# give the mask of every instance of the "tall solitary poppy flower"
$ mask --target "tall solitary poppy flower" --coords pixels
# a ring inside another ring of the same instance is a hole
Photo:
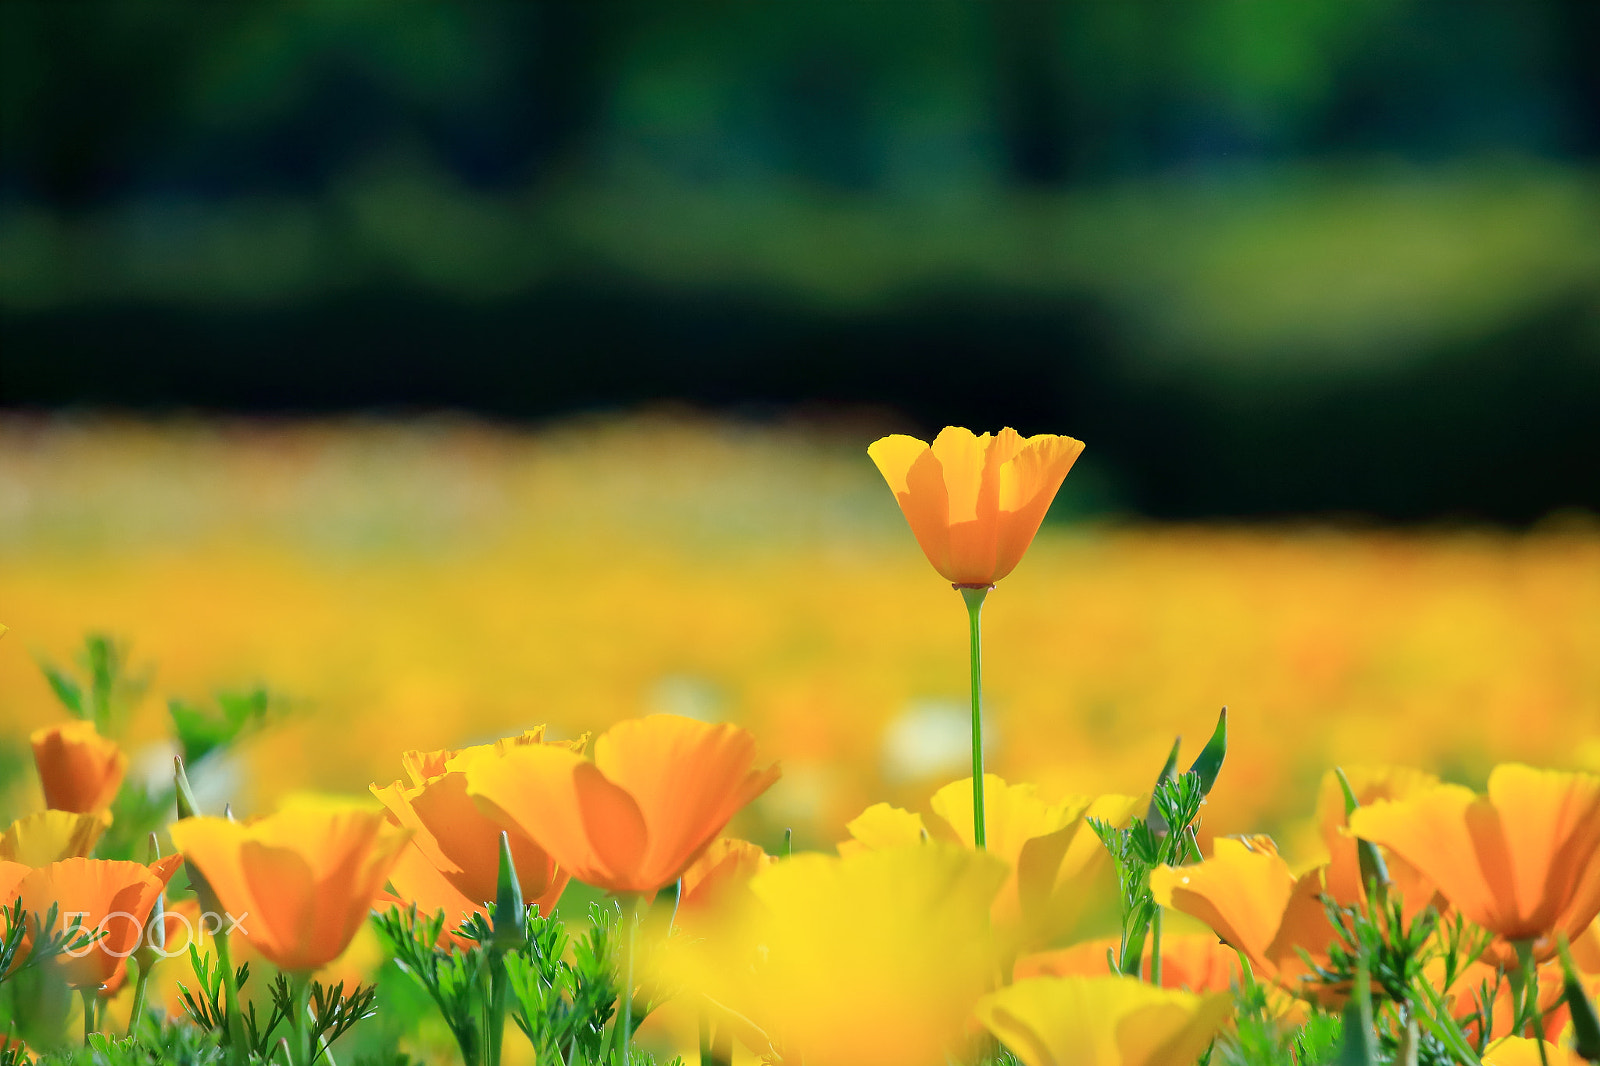
[[[557,745],[522,745],[470,762],[466,790],[496,822],[536,841],[561,867],[588,884],[613,891],[651,894],[676,880],[724,828],[731,817],[779,778],[779,768],[754,769],[755,740],[747,731],[728,724],[714,726],[679,716],[654,715],[617,724],[596,740],[593,761]]]
[[[1350,833],[1384,846],[1415,867],[1468,919],[1511,942],[1530,945],[1537,957],[1552,954],[1557,933],[1576,938],[1600,911],[1600,776],[1540,770],[1505,763],[1492,770],[1484,797],[1460,786],[1442,785],[1412,793],[1403,801],[1381,801],[1358,809],[1350,816]]]
[[[170,826],[173,844],[202,874],[222,907],[239,923],[252,948],[281,969],[301,973],[318,969],[340,955],[366,920],[371,906],[410,833],[389,824],[382,813],[357,809],[292,808],[245,824],[219,818],[188,818]]]
[[[890,435],[871,444],[867,451],[890,486],[920,546],[934,568],[960,591],[968,611],[972,718],[972,794],[975,847],[987,847],[982,752],[980,611],[988,590],[1016,567],[1036,534],[1062,481],[1085,446],[1075,438],[1045,434],[1022,438],[1013,428],[979,436],[961,427],[945,427],[930,444],[905,435]]]
[[[76,721],[34,731],[30,738],[48,809],[80,813],[98,812],[110,808],[127,770],[127,756],[114,741],[100,736],[92,722]]]
[[[891,435],[875,442],[867,450],[895,495],[916,538],[935,570],[956,586],[987,587],[1010,574],[1031,543],[1055,495],[1085,445],[1072,437],[1043,434],[1024,438],[1011,428],[979,436],[961,427],[945,427],[930,444],[906,435]]]

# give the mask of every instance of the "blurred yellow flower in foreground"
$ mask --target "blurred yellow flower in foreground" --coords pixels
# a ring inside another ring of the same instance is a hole
[[[189,818],[169,827],[174,846],[202,873],[221,906],[235,919],[253,948],[283,971],[314,971],[340,955],[365,923],[371,907],[410,832],[390,825],[381,812],[352,809],[307,808],[292,808],[246,824],[218,818]]]
[[[1481,1058],[1482,1066],[1586,1066],[1587,1060],[1568,1047],[1546,1042],[1542,1050],[1537,1040],[1524,1037],[1507,1036],[1494,1041],[1485,1049]]]
[[[1460,786],[1443,784],[1411,794],[1403,801],[1381,801],[1353,812],[1349,830],[1356,836],[1385,846],[1416,868],[1467,918],[1510,942],[1531,942],[1538,957],[1554,953],[1556,933],[1577,937],[1600,912],[1600,776],[1539,770],[1519,764],[1502,764],[1491,772],[1485,797]]]
[[[1157,988],[1128,976],[1029,978],[984,997],[975,1008],[979,1020],[1028,1066],[1192,1066],[1232,1010],[1232,993],[1220,992],[1203,996]]]
[[[755,741],[750,733],[733,725],[709,725],[690,718],[662,714],[621,722],[597,738],[593,761],[557,745],[515,746],[493,758],[474,759],[467,767],[467,792],[501,825],[518,828],[540,844],[564,869],[590,885],[614,891],[652,894],[675,880],[720,833],[732,816],[779,778],[778,766],[755,770]]]
[[[1011,428],[980,436],[960,427],[945,427],[930,445],[910,436],[892,435],[874,442],[867,450],[893,492],[921,548],[938,573],[958,586],[986,587],[1009,575],[1034,539],[1055,495],[1085,444],[1075,438],[1044,434],[1023,438]]]
[[[996,957],[988,930],[988,907],[1006,875],[1004,864],[991,856],[933,842],[836,858],[818,854],[800,855],[760,870],[749,883],[749,896],[727,910],[724,924],[679,954],[676,977],[686,988],[755,1023],[785,1058],[797,1057],[811,1066],[918,1066],[941,1061],[967,1033],[971,1008],[993,980]]]
[[[1043,945],[1070,928],[1089,900],[1088,879],[1109,863],[1109,855],[1085,820],[1090,815],[1120,826],[1140,807],[1140,797],[1117,795],[1068,797],[1051,804],[1041,798],[1033,784],[1011,785],[997,775],[985,774],[987,851],[1009,863],[1010,873],[992,908],[993,920],[1019,948]],[[881,803],[872,806],[846,826],[853,838],[838,845],[841,855],[918,843],[924,837],[974,847],[970,777],[941,787],[929,801],[933,817],[925,821],[920,815]]]
[[[127,756],[114,741],[100,736],[92,722],[74,721],[32,732],[30,738],[48,809],[80,813],[95,812],[109,808],[119,789],[127,769]]]
[[[0,859],[37,867],[73,857],[85,857],[90,855],[109,822],[109,813],[79,813],[57,810],[47,810],[18,818],[0,836]]]

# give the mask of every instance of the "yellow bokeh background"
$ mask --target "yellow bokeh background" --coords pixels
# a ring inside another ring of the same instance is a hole
[[[88,630],[116,633],[155,675],[130,742],[136,766],[162,772],[163,700],[266,682],[285,711],[212,776],[241,812],[264,811],[289,791],[359,792],[398,776],[400,752],[483,740],[542,722],[569,736],[652,710],[731,720],[749,727],[786,774],[737,827],[770,844],[789,825],[802,845],[831,847],[848,819],[879,799],[919,808],[939,785],[965,775],[966,632],[961,601],[926,563],[865,452],[873,425],[753,426],[661,414],[569,422],[530,432],[458,420],[275,422],[9,420],[0,430],[0,619],[14,630],[0,644],[0,733],[11,738],[61,717],[36,661],[67,662]],[[1233,747],[1205,818],[1210,831],[1299,833],[1322,772],[1332,765],[1400,761],[1479,785],[1493,762],[1518,759],[1556,767],[1600,766],[1600,527],[1577,517],[1524,533],[1465,528],[1398,532],[1346,526],[1164,526],[1135,521],[1052,522],[984,608],[991,770],[1054,794],[1145,791],[1176,733],[1196,752],[1223,705],[1229,706]]]

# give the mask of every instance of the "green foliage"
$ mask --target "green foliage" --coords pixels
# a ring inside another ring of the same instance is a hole
[[[168,700],[168,709],[184,761],[191,766],[214,751],[227,747],[267,722],[276,702],[265,686],[257,685],[241,692],[224,691],[216,693],[213,707],[206,707],[175,697]]]
[[[1113,969],[1126,975],[1141,976],[1145,940],[1152,939],[1150,979],[1160,983],[1160,913],[1149,887],[1150,873],[1160,865],[1177,865],[1200,858],[1197,840],[1198,815],[1226,757],[1227,719],[1224,707],[1214,733],[1187,773],[1175,775],[1181,741],[1175,742],[1153,788],[1151,801],[1145,819],[1133,818],[1127,828],[1114,827],[1102,819],[1089,818],[1089,824],[1113,858],[1118,875],[1121,937],[1118,953],[1110,960]]]
[[[1300,1027],[1286,1027],[1274,1011],[1265,986],[1255,980],[1248,962],[1241,959],[1245,977],[1235,991],[1234,1029],[1221,1035],[1214,1044],[1210,1061],[1213,1066],[1307,1066],[1330,1061],[1338,1043],[1342,1028],[1340,1016],[1315,1010]]]
[[[173,1020],[158,1022],[149,1020],[136,1037],[119,1038],[97,1033],[90,1036],[84,1046],[45,1055],[35,1060],[39,1066],[208,1066],[225,1061],[225,1052],[204,1030]]]
[[[36,929],[31,945],[27,945],[29,923],[22,899],[17,898],[0,910],[0,981],[2,985],[28,969],[39,966],[67,950],[79,950],[91,944],[104,933],[92,934],[79,928],[79,920],[75,917],[71,924],[58,931],[56,927],[59,919],[58,905],[53,902]]]
[[[130,711],[147,691],[153,672],[150,668],[130,669],[126,645],[106,634],[90,633],[75,658],[81,677],[51,663],[41,663],[41,667],[53,692],[65,708],[75,717],[92,722],[102,735],[113,737],[119,735]]]
[[[575,1066],[609,1066],[622,1061],[615,1024],[622,986],[617,973],[620,917],[615,905],[590,904],[586,931],[574,940],[558,916],[541,917],[536,908],[525,908],[526,937],[504,950],[496,948],[493,918],[474,913],[454,931],[468,946],[440,946],[446,923],[442,912],[429,917],[395,907],[373,917],[379,932],[394,954],[396,965],[427,992],[456,1041],[466,1064],[483,1063],[489,1039],[484,1024],[493,991],[495,966],[504,967],[510,1019],[534,1047],[539,1061]],[[652,1005],[634,1004],[630,1025],[636,1029]],[[626,1058],[630,1065],[649,1062],[649,1055],[633,1047]]]
[[[514,1002],[511,1017],[533,1046],[539,1062],[561,1062],[571,1066],[604,1063],[606,1028],[619,998],[619,982],[613,966],[617,920],[615,910],[591,903],[589,928],[576,943],[571,943],[563,925],[557,918],[532,918],[526,948],[506,956],[505,963]],[[634,1027],[643,1020],[645,1012],[635,1008]]]

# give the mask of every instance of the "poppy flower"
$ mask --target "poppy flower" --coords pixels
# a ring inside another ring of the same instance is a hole
[[[679,953],[674,983],[753,1023],[783,1058],[818,1066],[913,1066],[945,1061],[951,1048],[967,1037],[970,1010],[992,980],[997,956],[988,927],[989,903],[1005,877],[1005,865],[995,857],[943,843],[930,843],[837,857],[805,853],[764,868],[749,881],[749,894],[701,939]],[[763,1056],[770,1048],[751,1047]]]
[[[381,911],[392,905],[404,911],[415,905],[419,917],[430,917],[442,913],[445,920],[438,939],[438,946],[447,949],[469,949],[476,941],[458,935],[454,930],[476,913],[488,919],[487,901],[477,902],[464,895],[424,854],[413,841],[408,841],[401,850],[387,878],[391,891],[381,891],[374,900],[374,908]]]
[[[146,923],[161,893],[182,860],[171,855],[147,866],[136,862],[71,858],[29,871],[11,890],[33,917],[31,923],[35,931],[53,904],[57,909],[57,931],[66,929],[75,916],[84,933],[105,934],[91,944],[69,950],[51,961],[70,987],[107,994],[117,991],[126,975],[126,961],[146,934]]]
[[[518,746],[468,764],[466,791],[498,825],[527,834],[564,869],[588,884],[615,892],[653,893],[676,880],[742,808],[779,778],[779,768],[754,769],[755,741],[747,731],[731,725],[709,725],[693,719],[662,714],[621,722],[597,738],[593,761],[555,745]]]
[[[1162,968],[1161,987],[1198,993],[1226,992],[1242,980],[1243,973],[1237,952],[1208,933],[1170,934],[1163,937],[1161,948]],[[1024,956],[1017,961],[1013,973],[1017,980],[1033,977],[1104,976],[1109,975],[1108,951],[1115,953],[1120,944],[1119,937],[1105,937],[1068,947]],[[1145,959],[1145,978],[1149,976],[1149,961]]]
[[[71,857],[88,857],[109,823],[109,813],[77,813],[60,810],[46,810],[18,819],[0,835],[0,860],[18,862],[30,867],[39,867]]]
[[[99,812],[111,807],[127,770],[127,757],[118,744],[100,735],[91,721],[74,721],[32,732],[30,738],[48,809],[80,813]]]
[[[1085,819],[1090,816],[1121,825],[1139,807],[1139,797],[1114,795],[1068,797],[1052,804],[1042,800],[1032,784],[1011,785],[997,775],[985,775],[988,832],[986,850],[1010,863],[1011,872],[993,905],[993,920],[1021,947],[1047,943],[1071,927],[1087,903],[1086,883],[1110,858]],[[970,777],[944,786],[930,799],[931,819],[880,802],[846,825],[853,838],[838,845],[841,854],[914,844],[926,836],[974,848],[975,840]]]
[[[1483,1066],[1587,1066],[1588,1060],[1570,1048],[1553,1042],[1545,1042],[1542,1048],[1539,1041],[1528,1037],[1507,1036],[1494,1041],[1485,1048],[1480,1060]]]
[[[1354,905],[1366,897],[1366,887],[1361,880],[1357,838],[1349,832],[1343,792],[1336,775],[1331,771],[1324,775],[1319,791],[1315,816],[1320,836],[1329,853],[1325,876],[1326,892],[1342,905]],[[1384,766],[1350,768],[1347,777],[1358,804],[1363,807],[1382,800],[1401,800],[1437,786],[1439,782],[1433,775],[1410,768]],[[1434,903],[1436,894],[1431,883],[1406,861],[1391,852],[1384,856],[1390,880],[1389,893],[1401,901],[1403,917],[1408,921],[1424,908]]]
[[[513,747],[543,744],[543,726],[515,738],[469,749],[406,753],[401,762],[412,782],[409,786],[397,781],[385,787],[371,786],[372,793],[385,805],[391,823],[413,831],[413,838],[390,876],[398,894],[416,901],[423,913],[433,913],[432,903],[446,907],[448,923],[453,927],[460,916],[460,896],[470,911],[497,897],[501,831],[508,833],[513,862],[526,901],[538,905],[541,914],[549,915],[570,878],[538,844],[517,826],[502,826],[487,816],[468,794],[466,769],[476,758],[491,757]],[[445,894],[414,861],[420,855],[454,891]],[[573,751],[573,744],[556,745]]]
[[[1013,428],[979,436],[961,427],[945,427],[930,445],[910,436],[892,435],[874,442],[867,450],[894,494],[919,544],[936,571],[957,586],[985,588],[1008,575],[1016,567],[1036,534],[1055,495],[1085,444],[1073,438],[1046,434],[1022,438]]]
[[[757,844],[733,838],[719,838],[706,848],[699,858],[684,871],[681,878],[682,888],[677,907],[677,921],[717,910],[726,904],[730,895],[746,887],[754,875],[779,860],[768,854]]]
[[[1212,858],[1196,864],[1159,867],[1151,872],[1150,887],[1156,902],[1201,920],[1229,947],[1243,953],[1260,979],[1273,981],[1293,994],[1339,999],[1343,990],[1308,989],[1303,978],[1311,974],[1301,955],[1302,950],[1314,960],[1324,959],[1336,934],[1323,906],[1325,867],[1317,867],[1297,877],[1266,838],[1257,837],[1247,840],[1216,838]]]
[[[1077,1066],[1088,1062],[1098,1066],[1191,1066],[1208,1045],[1231,1012],[1234,997],[1227,991],[1201,995],[1158,988],[1128,976],[1040,978],[1025,979],[984,997],[975,1008],[979,1021],[1027,1066]]]
[[[1416,867],[1463,916],[1510,942],[1530,942],[1537,957],[1552,954],[1557,933],[1576,938],[1600,911],[1600,776],[1544,771],[1517,764],[1502,764],[1491,771],[1486,796],[1457,785],[1438,785],[1396,801],[1382,801],[1357,809],[1349,819],[1352,834],[1382,845]]]
[[[314,971],[340,955],[367,919],[369,909],[411,833],[389,824],[382,813],[357,809],[292,808],[245,824],[218,818],[191,818],[174,823],[170,829],[174,846],[197,868],[228,915],[236,920],[252,948],[281,969],[296,972]]]

